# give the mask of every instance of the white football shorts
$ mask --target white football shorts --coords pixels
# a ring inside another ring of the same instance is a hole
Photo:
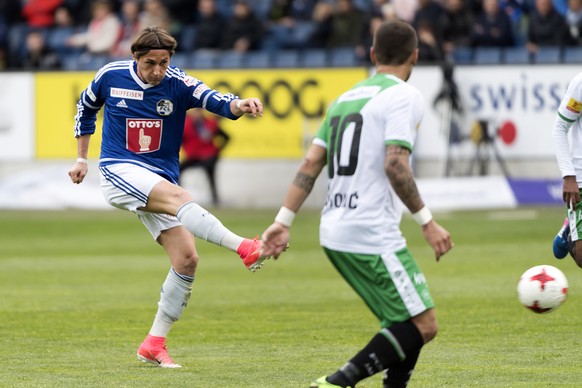
[[[105,166],[100,166],[100,185],[104,196],[107,202],[111,205],[118,208],[136,213],[138,217],[151,234],[156,241],[161,232],[182,225],[175,216],[164,214],[153,213],[139,210],[140,207],[146,206],[149,195],[154,186],[164,178],[141,166],[129,163],[118,163]]]

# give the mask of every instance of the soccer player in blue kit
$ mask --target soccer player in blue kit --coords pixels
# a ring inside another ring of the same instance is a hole
[[[68,173],[72,182],[78,184],[83,181],[88,171],[87,157],[90,138],[95,131],[96,113],[104,107],[101,150],[99,165],[102,192],[110,205],[134,212],[159,244],[164,248],[171,262],[171,268],[163,284],[157,312],[149,333],[137,350],[138,359],[164,368],[179,368],[168,354],[165,341],[172,325],[181,315],[189,299],[199,258],[192,235],[237,252],[245,265],[253,272],[269,257],[262,255],[262,241],[238,236],[225,227],[217,218],[194,202],[190,194],[177,184],[179,175],[179,156],[186,112],[190,108],[201,108],[233,120],[247,113],[255,117],[262,116],[263,108],[259,98],[240,99],[232,94],[223,94],[210,88],[201,81],[170,65],[170,60],[177,46],[176,40],[164,30],[156,26],[145,28],[131,45],[133,59],[109,63],[99,70],[90,84],[81,94],[75,118],[75,135],[78,145],[78,158]]]

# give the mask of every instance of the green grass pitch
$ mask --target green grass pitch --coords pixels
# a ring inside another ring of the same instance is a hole
[[[291,248],[279,261],[268,261],[258,273],[249,273],[234,253],[204,242],[197,243],[201,258],[192,297],[182,319],[176,323],[167,341],[172,357],[184,367],[179,370],[163,370],[136,361],[135,350],[148,331],[154,315],[160,287],[170,266],[165,256],[133,214],[117,210],[101,212],[76,211],[56,212],[0,211],[0,346],[5,361],[0,370],[0,387],[307,387],[312,379],[334,371],[364,345],[379,329],[375,318],[329,264],[318,244],[318,211],[300,212],[293,227]],[[440,330],[437,338],[423,349],[410,387],[579,387],[582,383],[580,352],[582,345],[582,272],[569,257],[561,261],[552,258],[551,242],[562,221],[563,209],[553,207],[495,211],[436,213],[438,219],[452,234],[456,247],[437,264],[417,225],[407,216],[401,224],[410,248],[427,277],[437,308]],[[563,270],[571,284],[566,304],[550,314],[536,315],[517,303],[516,282],[523,271],[537,264],[552,264]],[[213,211],[232,231],[251,237],[262,232],[275,215],[275,211],[247,211],[222,209]],[[379,375],[362,382],[358,387],[380,387]]]

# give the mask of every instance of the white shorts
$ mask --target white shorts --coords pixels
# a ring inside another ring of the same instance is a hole
[[[156,184],[165,179],[147,169],[137,165],[129,163],[118,163],[105,166],[100,166],[100,185],[104,196],[107,202],[111,205],[118,208],[136,213],[138,217],[152,235],[156,241],[161,232],[182,225],[175,216],[148,212],[138,209],[146,206],[150,192]]]

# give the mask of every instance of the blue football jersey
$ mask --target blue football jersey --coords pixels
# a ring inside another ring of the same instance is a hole
[[[201,81],[187,75],[184,71],[172,66],[168,67],[165,77],[159,85],[151,85],[143,82],[137,75],[137,65],[133,60],[109,63],[98,71],[90,84],[81,94],[75,118],[75,137],[95,133],[96,113],[104,106],[104,117],[102,131],[102,141],[99,165],[105,165],[122,162],[136,163],[176,183],[179,175],[179,153],[182,140],[186,111],[191,108],[202,108],[219,115],[233,120],[239,118],[230,111],[230,102],[238,97],[232,94],[223,94],[210,88]]]

